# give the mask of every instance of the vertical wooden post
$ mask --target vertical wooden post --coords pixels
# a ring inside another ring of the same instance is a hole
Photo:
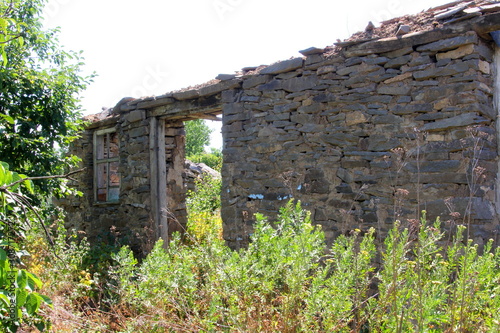
[[[166,163],[165,140],[165,119],[159,119],[157,129],[158,127],[158,137],[157,141],[158,147],[158,189],[158,197],[159,219],[160,233],[159,235],[164,241],[165,248],[168,244],[169,239],[168,214],[169,214],[167,202],[168,201],[167,194],[167,168]]]
[[[165,143],[165,120],[152,117],[150,120],[150,139],[149,143],[150,147],[150,178],[151,200],[151,206],[153,218],[157,229],[157,236],[163,239],[165,248],[168,244],[168,219],[167,196],[167,173],[166,166]]]

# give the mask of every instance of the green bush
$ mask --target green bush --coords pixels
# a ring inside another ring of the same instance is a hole
[[[209,212],[211,213],[216,211],[220,208],[221,204],[220,198],[221,192],[221,186],[222,182],[221,178],[215,177],[208,175],[203,175],[195,181],[195,185],[196,189],[193,191],[189,191],[187,195],[187,205],[188,213],[199,212]]]
[[[337,238],[328,249],[324,244],[324,234],[320,227],[311,225],[310,214],[301,208],[300,202],[290,201],[281,211],[277,221],[273,222],[258,214],[248,249],[231,251],[218,236],[185,244],[178,235],[170,243],[166,250],[160,240],[143,262],[138,263],[128,246],[112,255],[113,263],[109,269],[110,287],[114,296],[106,313],[120,323],[119,332],[162,332],[185,331],[222,332],[401,332],[497,332],[500,328],[500,249],[493,249],[490,241],[480,253],[477,246],[463,238],[463,227],[459,227],[451,243],[445,244],[439,221],[429,224],[424,217],[419,221],[412,221],[409,230],[396,223],[382,245],[375,239],[374,230],[354,230]],[[72,258],[81,257],[82,247],[69,247],[64,255]],[[102,329],[103,319],[94,323],[97,331]],[[76,288],[81,294],[86,290]]]
[[[189,155],[185,158],[195,163],[203,163],[215,170],[221,173],[223,158],[222,153],[220,149],[212,148],[210,152],[203,152]]]
[[[39,223],[39,216],[33,207],[29,204],[29,200],[22,192],[33,194],[33,184],[24,175],[11,171],[7,163],[0,162],[0,330],[7,332],[16,332],[22,324],[36,325],[42,331],[47,325],[38,312],[43,305],[51,306],[51,299],[39,293],[43,282],[33,273],[23,268],[23,260],[30,254],[25,249],[26,238],[25,234],[31,224]]]
[[[206,175],[196,180],[196,190],[188,192],[187,204],[188,214],[188,221],[187,228],[189,239],[192,241],[205,242],[203,241],[213,242],[222,241],[222,220],[220,214],[220,201],[221,179],[209,176],[210,175]]]

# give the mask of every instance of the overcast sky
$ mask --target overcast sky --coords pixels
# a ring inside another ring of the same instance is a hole
[[[244,67],[271,63],[300,55],[298,51],[312,46],[324,47],[364,29],[370,20],[376,25],[381,21],[407,14],[415,13],[451,1],[447,0],[357,0],[353,1],[321,0],[176,0],[49,0],[44,12],[46,28],[60,27],[59,41],[67,49],[76,51],[83,50],[87,73],[95,71],[98,75],[82,96],[82,104],[85,114],[100,112],[102,107],[112,107],[124,96],[136,97],[157,95],[214,79],[219,73],[233,73]],[[212,145],[219,146],[220,138]]]

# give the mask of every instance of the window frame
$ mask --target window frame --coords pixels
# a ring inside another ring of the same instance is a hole
[[[113,163],[119,162],[119,139],[117,143],[118,147],[117,156],[109,157],[110,148],[109,141],[110,135],[117,132],[114,127],[94,131],[93,138],[93,157],[94,179],[94,204],[115,204],[119,202],[119,198],[121,185],[121,174],[118,172],[119,181],[118,186],[110,186],[110,164]],[[99,185],[100,177],[99,166],[104,164],[107,171],[105,176],[106,190],[105,195],[106,197],[104,201],[99,199]],[[115,199],[109,199],[110,188],[118,188],[118,197]],[[107,148],[106,158],[98,158],[98,154],[101,143],[102,145],[102,149]],[[103,142],[99,140],[99,137],[106,135],[108,144],[106,148]]]

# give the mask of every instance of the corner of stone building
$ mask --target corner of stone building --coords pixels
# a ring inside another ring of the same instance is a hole
[[[500,245],[500,218],[499,220],[500,212],[500,42],[495,42],[494,49],[494,53],[492,70],[494,77],[494,108],[496,111],[497,116],[496,121],[496,132],[497,152],[497,156],[496,160],[497,164],[496,191],[495,206],[496,204],[496,226],[495,231],[496,235],[495,240],[497,245]]]

